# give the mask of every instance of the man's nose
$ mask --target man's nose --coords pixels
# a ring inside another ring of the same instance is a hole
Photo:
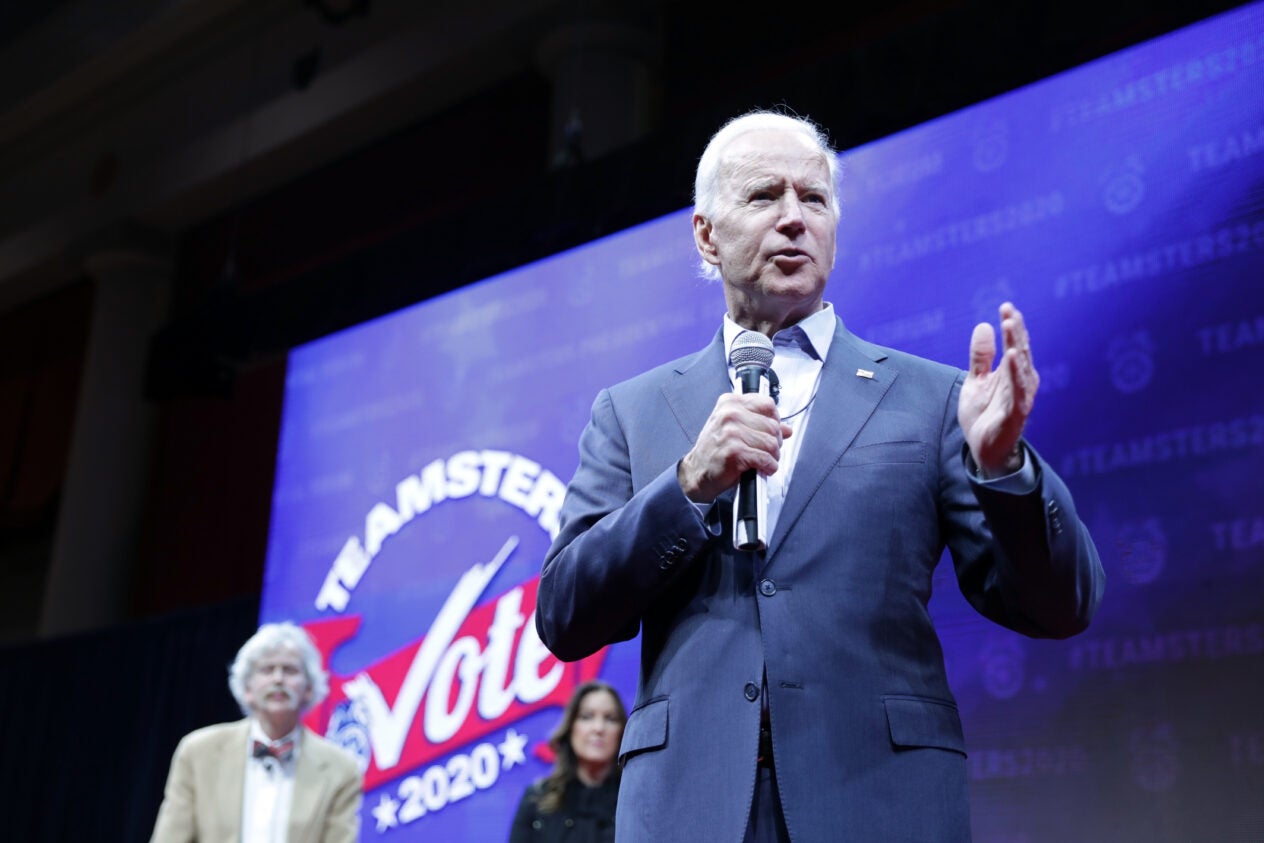
[[[780,213],[778,221],[778,230],[789,232],[794,231],[802,231],[805,227],[803,209],[799,198],[791,191],[782,196]]]

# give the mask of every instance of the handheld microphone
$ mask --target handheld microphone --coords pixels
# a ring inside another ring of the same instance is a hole
[[[766,479],[753,469],[747,469],[740,477],[734,507],[734,548],[748,552],[766,549],[765,529],[767,505]],[[771,383],[774,352],[771,340],[759,332],[746,330],[735,338],[729,354],[729,363],[734,367],[740,393],[768,393]]]

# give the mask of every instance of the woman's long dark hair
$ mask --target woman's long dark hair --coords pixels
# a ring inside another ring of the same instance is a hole
[[[577,717],[581,702],[587,695],[596,691],[606,691],[613,698],[620,721],[621,728],[626,724],[627,714],[618,692],[607,683],[597,680],[593,680],[580,685],[575,691],[565,707],[562,720],[547,741],[556,754],[553,770],[543,781],[538,803],[540,811],[551,814],[563,806],[567,786],[578,778],[578,763],[570,739],[571,731]]]

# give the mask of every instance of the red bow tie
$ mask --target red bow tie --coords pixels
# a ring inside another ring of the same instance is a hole
[[[293,754],[294,742],[290,739],[277,744],[267,744],[256,740],[253,742],[252,757],[259,759],[271,757],[283,763],[289,762]]]

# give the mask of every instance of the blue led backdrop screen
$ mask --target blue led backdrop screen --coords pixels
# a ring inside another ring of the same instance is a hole
[[[981,842],[1264,840],[1264,177],[1264,6],[1256,3],[844,154],[839,253],[827,295],[850,328],[865,339],[964,367],[972,326],[1012,299],[1026,314],[1042,384],[1027,436],[1068,482],[1109,574],[1105,602],[1091,630],[1066,642],[1032,641],[983,621],[959,597],[950,564],[940,565],[932,605],[966,729],[975,839]],[[295,619],[316,636],[332,676],[332,694],[307,722],[353,750],[365,766],[364,840],[503,840],[523,788],[550,768],[546,742],[573,687],[596,675],[633,700],[638,641],[616,645],[578,664],[559,663],[533,633],[535,588],[592,399],[602,387],[705,345],[721,323],[722,290],[698,277],[688,208],[660,219],[298,348],[290,355],[261,619]]]

